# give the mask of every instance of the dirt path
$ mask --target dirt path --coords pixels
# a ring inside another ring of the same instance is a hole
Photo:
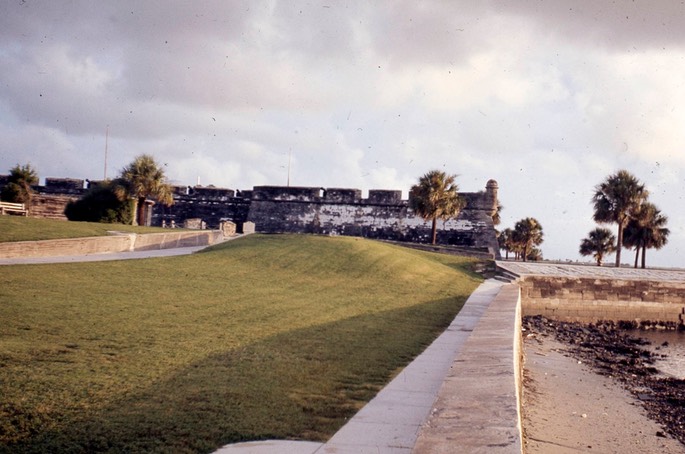
[[[649,419],[638,401],[611,378],[597,374],[586,365],[561,353],[566,346],[547,336],[528,332],[524,334],[525,361],[524,366],[523,422],[526,454],[553,453],[557,454],[585,452],[592,453],[685,453],[685,446],[671,437],[655,422]]]

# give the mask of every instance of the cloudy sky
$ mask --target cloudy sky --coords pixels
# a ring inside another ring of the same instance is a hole
[[[544,258],[577,260],[579,242],[594,226],[590,201],[594,186],[619,169],[628,169],[646,184],[651,198],[669,218],[670,242],[662,251],[648,251],[648,265],[685,267],[685,180],[685,5],[674,0],[592,1],[398,1],[155,1],[3,0],[0,11],[0,174],[17,164],[32,163],[41,177],[112,178],[139,153],[154,154],[173,183],[245,189],[260,185],[290,185],[403,190],[403,196],[422,173],[435,168],[457,175],[462,191],[480,191],[491,177],[499,182],[504,228],[527,216],[537,217],[545,229]]]

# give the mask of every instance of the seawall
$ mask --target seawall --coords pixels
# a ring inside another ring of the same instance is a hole
[[[519,288],[514,284],[504,284],[491,301],[468,337],[464,346],[456,357],[440,390],[427,421],[423,424],[412,452],[416,454],[433,454],[461,452],[477,452],[516,454],[522,453],[523,439],[521,419],[522,367],[522,345]]]
[[[559,265],[543,263],[498,262],[498,267],[505,270],[517,279],[521,292],[522,315],[541,315],[554,320],[592,323],[603,320],[641,324],[660,324],[673,327],[684,324],[685,318],[685,270],[665,270],[601,267],[574,265]]]

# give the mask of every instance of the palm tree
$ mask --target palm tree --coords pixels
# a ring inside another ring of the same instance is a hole
[[[528,251],[527,253],[526,260],[533,261],[540,261],[543,259],[542,250],[535,246],[532,246]]]
[[[649,194],[644,185],[634,176],[625,170],[620,170],[616,174],[608,176],[606,180],[595,187],[595,192],[592,199],[595,212],[592,218],[598,223],[616,223],[618,226],[616,256],[616,267],[620,267],[621,253],[623,241],[624,230],[633,214]]]
[[[505,251],[506,257],[504,257],[508,260],[509,253],[513,251],[512,236],[513,232],[511,228],[506,228],[498,234],[498,244],[500,248]]]
[[[18,164],[11,169],[7,184],[2,189],[0,197],[7,202],[18,203],[22,203],[28,206],[31,200],[33,192],[31,186],[38,184],[39,180],[37,173],[30,164],[20,165]]]
[[[498,226],[501,222],[501,212],[504,208],[503,205],[502,205],[498,202],[495,210],[492,216],[494,226]]]
[[[541,224],[535,218],[529,217],[516,222],[512,236],[514,242],[517,243],[521,250],[521,255],[524,262],[528,260],[529,253],[534,247],[540,245],[543,241],[543,233]]]
[[[588,233],[588,237],[584,238],[581,242],[579,251],[581,255],[586,256],[592,255],[597,262],[597,266],[601,266],[605,255],[612,253],[616,250],[616,237],[608,228],[598,227]]]
[[[646,268],[646,249],[651,248],[660,249],[666,244],[670,230],[665,227],[668,219],[653,203],[648,202],[644,202],[634,214],[626,226],[624,234],[623,245],[628,248],[635,248],[636,253],[635,258],[634,267],[637,268],[640,251],[642,251],[642,256],[641,267]]]
[[[458,195],[458,185],[455,183],[456,175],[448,175],[441,171],[433,170],[419,178],[418,184],[412,186],[409,195],[409,203],[410,207],[414,212],[425,220],[432,220],[432,244],[436,244],[437,234],[437,219],[445,220],[456,217],[465,205],[465,200]]]
[[[145,203],[148,197],[154,198],[159,202],[168,206],[173,204],[173,192],[171,187],[167,182],[163,170],[156,162],[152,156],[144,154],[135,158],[134,161],[122,170],[121,175],[117,181],[117,194],[125,193],[129,198],[133,198],[137,204],[134,210],[135,214],[133,224],[145,224]]]

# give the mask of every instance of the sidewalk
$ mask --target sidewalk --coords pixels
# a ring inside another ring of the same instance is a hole
[[[582,277],[612,279],[663,281],[671,281],[680,282],[685,281],[685,269],[661,269],[649,268],[645,269],[628,267],[617,268],[612,266],[602,266],[571,264],[558,264],[542,262],[526,262],[496,261],[497,266],[519,276],[535,276],[568,277],[577,278]]]
[[[457,452],[462,443],[441,435],[436,447],[433,429],[443,430],[444,426],[440,420],[431,419],[432,413],[445,415],[443,409],[435,407],[436,403],[449,399],[455,390],[444,385],[447,379],[461,374],[464,363],[458,359],[465,351],[465,345],[479,324],[484,322],[484,316],[503,287],[503,283],[495,280],[488,280],[479,286],[469,298],[450,326],[420,355],[384,388],[326,443],[320,443],[272,440],[234,444],[223,447],[215,454],[367,454],[399,454],[415,452]],[[471,434],[470,439],[484,448],[492,444],[492,431],[485,431],[473,422],[479,420],[479,409],[469,409],[472,419],[462,428]],[[506,334],[504,345],[497,345],[498,351],[509,351],[509,358],[501,366],[514,374],[514,364],[512,356],[513,332]],[[488,399],[478,402],[483,414],[489,415],[500,409],[489,409]],[[424,446],[430,446],[429,451],[419,448],[414,450],[420,436],[425,438]],[[514,400],[508,405],[516,407],[513,379],[506,395],[514,395]],[[517,429],[517,419],[515,415],[507,430]],[[514,321],[515,314],[506,309],[504,316]],[[469,380],[478,382],[483,376],[470,374]],[[475,367],[470,361],[468,367],[477,371],[478,360]],[[483,387],[473,383],[476,389],[483,393]],[[474,401],[470,396],[464,396],[467,401]],[[487,380],[492,380],[484,370]],[[429,420],[432,426],[425,425]]]

